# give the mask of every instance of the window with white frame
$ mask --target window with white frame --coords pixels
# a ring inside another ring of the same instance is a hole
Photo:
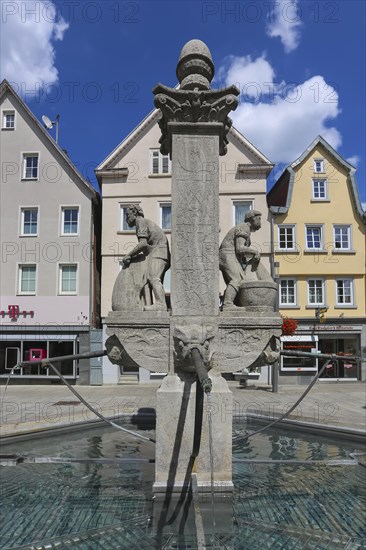
[[[79,231],[79,207],[61,207],[61,235],[66,236],[78,235]]]
[[[65,264],[60,266],[59,277],[59,294],[77,294],[77,264]]]
[[[35,295],[36,291],[36,264],[27,264],[25,265],[19,265],[19,275],[18,273],[19,280],[18,289],[18,293],[21,294]]]
[[[317,306],[324,305],[325,301],[325,283],[323,279],[308,279],[308,305],[313,306]]]
[[[285,250],[293,250],[296,248],[295,243],[295,225],[278,225],[278,248]]]
[[[312,198],[315,200],[323,200],[327,199],[327,180],[325,179],[313,179],[312,184],[312,194],[313,192]]]
[[[167,174],[171,174],[171,163],[169,155],[162,155],[158,149],[150,149],[150,174],[156,175]]]
[[[351,250],[351,225],[334,225],[334,248],[338,250]]]
[[[245,215],[248,211],[252,209],[252,202],[248,201],[235,201],[233,202],[234,214],[234,225],[236,225],[245,221]]]
[[[168,204],[160,204],[160,220],[162,229],[167,230],[171,230],[171,204],[166,203]]]
[[[306,250],[318,250],[323,249],[323,229],[321,225],[306,225]]]
[[[314,159],[314,172],[317,173],[323,173],[324,171],[324,159]]]
[[[353,294],[353,279],[336,279],[336,304],[340,306],[343,305],[353,305],[354,301]]]
[[[130,205],[129,204],[125,205],[121,204],[120,207],[120,216],[119,231],[135,231],[135,226],[131,227],[128,224],[126,218],[126,212]]]
[[[9,129],[11,130],[15,128],[15,111],[11,110],[6,110],[8,111],[3,111],[3,115],[2,126],[3,129]]]
[[[21,208],[21,236],[37,236],[38,232],[38,208]]]
[[[280,306],[292,306],[296,305],[296,279],[280,279]]]
[[[39,169],[39,155],[35,153],[28,153],[23,155],[23,179],[29,179],[33,180],[38,179]]]

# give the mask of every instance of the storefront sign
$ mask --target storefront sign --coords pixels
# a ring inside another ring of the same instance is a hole
[[[0,311],[0,315],[4,318],[7,314],[13,321],[21,316],[25,317],[29,314],[31,318],[32,317],[34,316],[34,311],[28,311],[28,312],[24,310],[20,311],[19,305],[9,305],[8,307],[8,311]]]
[[[343,331],[341,332],[352,331],[361,331],[362,327],[359,325],[299,325],[297,332],[302,331],[326,332],[328,331],[330,332],[337,331],[335,332]]]

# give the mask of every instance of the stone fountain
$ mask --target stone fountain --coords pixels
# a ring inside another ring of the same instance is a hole
[[[248,212],[245,221],[231,229],[219,246],[219,156],[226,153],[228,141],[227,136],[231,123],[228,113],[237,107],[239,90],[234,86],[218,90],[211,89],[214,67],[209,49],[201,40],[192,40],[183,47],[177,66],[179,89],[158,84],[153,90],[155,107],[160,110],[161,153],[170,154],[172,161],[172,246],[171,255],[164,232],[150,220],[145,219],[141,206],[135,205],[128,209],[126,219],[130,227],[136,227],[137,245],[124,259],[124,267],[118,276],[113,292],[112,309],[107,318],[107,348],[110,361],[119,364],[131,364],[167,374],[157,392],[156,454],[154,494],[186,491],[194,471],[199,491],[207,491],[213,480],[214,490],[221,493],[232,492],[232,394],[222,374],[234,372],[253,365],[258,366],[273,363],[277,357],[274,336],[280,335],[281,319],[274,310],[277,287],[263,265],[256,249],[251,246],[251,234],[260,227],[261,213],[253,211]],[[164,274],[171,264],[171,311],[167,310],[162,282]],[[203,393],[210,393],[213,427],[210,446],[207,415],[203,405]],[[219,302],[219,285],[220,269],[227,285],[221,312]],[[213,472],[211,472],[210,447],[213,452]]]

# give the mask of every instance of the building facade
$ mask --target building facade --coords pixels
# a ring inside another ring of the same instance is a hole
[[[99,322],[99,231],[100,201],[98,193],[80,174],[70,160],[7,82],[2,81],[0,93],[2,178],[1,183],[0,225],[1,231],[0,380],[6,380],[11,369],[17,362],[47,357],[67,355],[89,351]],[[59,364],[62,374],[74,383],[90,384],[90,360],[70,361]],[[55,382],[59,379],[40,366],[30,366],[16,371],[11,379],[23,383],[40,383]]]
[[[366,374],[364,361],[366,348],[365,301],[365,214],[362,209],[355,179],[355,169],[341,157],[322,137],[318,136],[300,157],[287,167],[268,194],[268,205],[273,216],[272,235],[274,259],[277,263],[280,286],[279,295],[279,308],[281,315],[298,320],[299,324],[294,336],[283,337],[282,347],[286,348],[344,355],[346,359],[328,366],[321,380],[365,380]],[[322,360],[282,358],[280,375],[288,383],[305,383],[323,364]],[[363,357],[363,361],[355,362],[346,358],[348,354]]]
[[[158,124],[160,114],[158,110],[153,110],[116,148],[95,170],[103,194],[102,209],[102,261],[101,314],[103,322],[110,310],[113,286],[121,266],[121,260],[137,243],[135,232],[128,227],[125,218],[125,211],[129,204],[139,203],[144,211],[144,215],[162,227],[170,241],[171,215],[171,162],[168,156],[161,155],[159,148],[159,141],[161,134]],[[273,166],[265,156],[261,153],[242,135],[235,128],[231,128],[228,134],[229,143],[227,155],[220,158],[220,241],[235,224],[244,221],[245,212],[250,209],[259,210],[262,214],[262,227],[255,235],[253,245],[259,247],[265,267],[270,270],[270,229],[269,216],[266,200],[266,179]],[[141,381],[150,375],[145,369],[140,369],[139,374],[126,368],[121,372],[104,357],[103,364],[103,383],[117,383],[121,374],[139,376]],[[169,304],[170,281],[169,271],[163,280]],[[226,288],[222,278],[221,283],[221,293]]]

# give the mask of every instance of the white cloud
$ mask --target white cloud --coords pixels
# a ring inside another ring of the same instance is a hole
[[[18,85],[20,90],[23,94],[28,90],[34,90],[49,84],[57,83],[58,77],[58,72],[55,66],[55,58],[54,41],[63,39],[64,33],[70,25],[62,17],[58,17],[57,10],[54,3],[49,0],[13,0],[8,6],[7,10],[3,9],[1,21],[2,43],[0,63],[1,63],[1,81],[4,77],[9,81]]]
[[[275,0],[277,1],[270,5],[274,8],[269,11],[266,32],[267,35],[273,38],[279,37],[284,47],[285,52],[288,53],[296,49],[300,41],[300,27],[302,26],[301,17],[301,11],[299,5],[298,0]]]
[[[273,68],[266,59],[264,54],[253,60],[250,55],[241,57],[233,56],[227,57],[224,63],[224,66],[219,69],[217,80],[225,79],[226,83],[235,84],[240,90],[242,94],[248,97],[255,98],[264,90],[268,92],[274,81],[275,73]]]
[[[354,155],[350,157],[349,157],[346,159],[350,164],[356,168],[357,168],[358,165],[361,159],[360,158],[358,155]]]
[[[327,126],[329,122],[337,117],[340,111],[338,103],[338,93],[328,84],[321,75],[314,76],[299,85],[282,83],[278,84],[273,80],[275,71],[263,56],[253,61],[246,55],[241,63],[239,58],[231,58],[232,64],[226,68],[225,85],[237,82],[242,83],[246,75],[257,75],[259,82],[263,74],[272,86],[272,90],[268,94],[268,84],[256,98],[251,98],[245,86],[241,88],[241,102],[235,112],[231,114],[235,126],[273,162],[288,163],[294,161],[319,134],[336,149],[341,145],[342,140],[339,131],[333,126]],[[225,76],[220,69],[221,78]]]

